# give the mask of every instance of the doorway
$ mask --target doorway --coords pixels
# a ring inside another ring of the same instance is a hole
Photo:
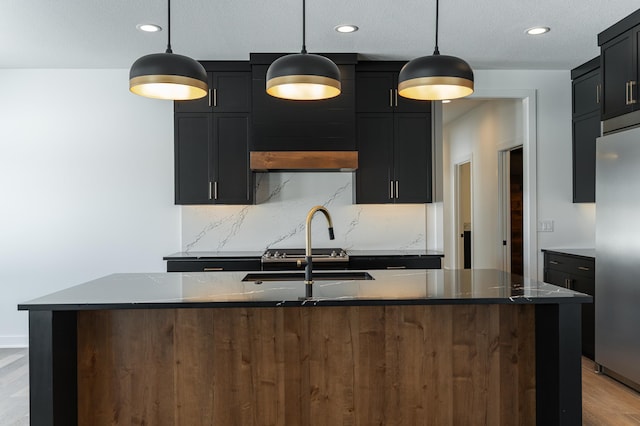
[[[456,165],[456,173],[455,177],[456,183],[456,210],[457,214],[456,223],[456,230],[458,234],[456,252],[457,264],[456,269],[470,269],[472,266],[472,195],[471,186],[472,172],[471,161],[466,161]]]
[[[501,193],[500,202],[503,255],[503,269],[508,272],[524,276],[524,196],[523,189],[524,185],[523,162],[523,147],[519,147],[499,152],[500,178]]]

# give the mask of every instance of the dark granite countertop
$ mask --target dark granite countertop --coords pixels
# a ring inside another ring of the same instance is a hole
[[[163,257],[163,260],[189,260],[206,259],[229,258],[260,258],[264,252],[262,251],[193,251],[189,252],[177,252]]]
[[[405,256],[417,256],[421,257],[428,256],[444,257],[444,252],[440,251],[430,250],[425,250],[419,249],[415,250],[399,250],[384,249],[380,250],[346,250],[349,256],[363,256],[361,257],[369,256],[373,257],[380,256],[392,256],[390,257],[396,256],[400,257]]]
[[[591,248],[549,248],[547,249],[543,249],[540,251],[545,252],[564,254],[567,254],[575,256],[590,258],[594,258],[595,260],[596,253],[595,249]]]
[[[163,257],[163,260],[200,260],[224,258],[260,258],[264,251],[194,251],[192,252],[177,252]],[[431,256],[444,257],[444,253],[441,251],[417,249],[418,250],[398,250],[394,249],[372,250],[350,250],[346,250],[349,256],[369,256],[373,257],[380,256]]]
[[[370,270],[374,280],[350,281],[316,281],[314,285],[314,298],[306,300],[301,300],[305,293],[303,281],[265,281],[261,284],[241,281],[247,272],[187,273],[126,273],[110,275],[17,305],[19,310],[72,310],[231,307],[320,306],[355,305],[451,304],[574,303],[588,303],[593,300],[590,296],[549,284],[525,279],[519,276],[496,270]]]

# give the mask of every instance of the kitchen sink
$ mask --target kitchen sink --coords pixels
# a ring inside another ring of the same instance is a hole
[[[265,281],[304,281],[305,272],[288,272],[266,273],[257,273],[248,273],[241,281],[253,281],[257,283]],[[366,272],[353,272],[349,271],[331,272],[319,271],[313,273],[312,277],[314,281],[332,281],[355,280],[374,280],[373,276]]]

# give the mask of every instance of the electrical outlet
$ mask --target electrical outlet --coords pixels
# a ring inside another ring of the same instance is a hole
[[[538,222],[538,232],[553,232],[554,230],[554,221],[552,220],[541,220],[539,221]]]

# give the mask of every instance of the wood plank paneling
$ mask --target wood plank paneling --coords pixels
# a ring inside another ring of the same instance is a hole
[[[445,305],[441,306],[355,306],[312,308],[255,308],[86,311],[78,313],[78,354],[79,418],[82,425],[123,424],[186,425],[388,425],[535,424],[534,306],[520,305]]]
[[[356,170],[358,167],[358,151],[252,151],[250,154],[250,169],[256,171],[298,169],[304,170],[323,169],[348,170]]]

